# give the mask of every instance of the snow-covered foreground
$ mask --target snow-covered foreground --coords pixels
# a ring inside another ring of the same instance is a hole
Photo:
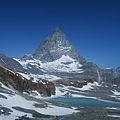
[[[10,119],[8,120],[12,119],[11,120],[16,118],[16,116],[20,116],[25,115],[26,113],[18,111],[12,108],[14,107],[18,107],[31,110],[34,110],[39,113],[47,115],[62,115],[71,114],[75,112],[79,112],[78,111],[73,109],[73,108],[60,107],[53,105],[50,103],[46,102],[47,106],[44,108],[35,107],[34,104],[39,104],[38,102],[27,100],[21,96],[14,93],[14,95],[4,93],[0,93],[0,95],[2,95],[6,97],[7,97],[7,99],[1,98],[0,99],[0,106],[1,104],[3,108],[4,107],[11,109],[13,112],[10,113],[12,114],[8,116],[0,115],[0,120],[6,120]],[[32,114],[28,113],[27,114],[29,117],[32,117]],[[2,87],[5,87],[6,88],[3,84]]]
[[[24,109],[33,110],[34,110],[39,113],[47,115],[54,115],[54,116],[58,115],[62,115],[71,114],[76,112],[80,112],[78,111],[71,107],[72,108],[61,107],[50,104],[52,103],[44,102],[48,105],[44,108],[41,108],[33,106],[36,104],[40,104],[35,101],[26,100],[25,98],[17,94],[15,94],[15,92],[5,86],[1,83],[3,88],[7,89],[12,91],[13,95],[4,93],[0,93],[0,95],[2,95],[6,97],[7,97],[7,99],[1,98],[0,99],[0,105],[2,105],[2,106],[10,109],[14,112],[11,112],[11,115],[8,116],[0,115],[0,120],[2,120],[15,119],[17,115],[18,116],[21,116],[26,114],[25,112],[22,112],[14,109],[13,107],[19,107]],[[70,86],[68,86],[56,87],[56,95],[52,96],[51,97],[51,98],[56,97],[63,96],[69,92],[67,91],[76,92],[76,94],[72,94],[72,97],[86,97],[88,96],[84,96],[79,94],[78,95],[76,91],[71,89],[71,90],[68,88],[75,88],[73,89],[84,91],[93,89],[93,86],[99,85],[96,83],[93,84],[89,83],[87,85],[82,88],[77,88]],[[42,97],[39,94],[38,96],[34,96],[35,98],[42,99]],[[28,113],[27,112],[27,116],[30,117],[32,117],[32,114]],[[43,98],[44,99],[49,99],[47,98]],[[79,91],[78,93],[80,93]]]

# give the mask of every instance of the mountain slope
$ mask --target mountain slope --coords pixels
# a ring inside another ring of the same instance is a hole
[[[72,79],[77,80],[90,79],[101,82],[101,81],[105,81],[107,79],[108,75],[104,75],[107,74],[95,64],[91,62],[91,63],[86,61],[79,53],[75,47],[68,41],[65,34],[61,31],[59,27],[56,27],[56,28],[53,34],[47,37],[39,46],[35,52],[35,53],[29,55],[25,55],[24,57],[19,60],[17,60],[24,68],[32,74],[41,75],[47,74],[56,76],[62,79]],[[114,78],[111,76],[108,78],[112,80]]]
[[[25,70],[21,64],[12,58],[9,57],[1,53],[0,54],[0,65],[13,70],[16,71],[24,71],[25,73]]]
[[[63,53],[65,55],[67,55],[72,58],[78,61],[83,64],[84,63],[86,62],[84,58],[82,58],[75,47],[67,40],[66,36],[59,28],[58,26],[55,30],[55,31],[52,36],[48,36],[38,48],[34,54],[33,53],[33,57],[41,60],[47,62],[53,61],[58,59],[62,57]]]
[[[32,59],[33,58],[41,60],[43,62],[51,62],[58,59],[62,57],[62,55],[68,56],[76,60],[82,64],[85,64],[86,62],[86,60],[82,57],[80,55],[77,50],[67,39],[65,34],[61,31],[59,27],[58,26],[55,30],[55,33],[54,31],[53,35],[47,37],[39,46],[35,52],[35,53],[28,57]],[[24,59],[26,58],[21,58]]]

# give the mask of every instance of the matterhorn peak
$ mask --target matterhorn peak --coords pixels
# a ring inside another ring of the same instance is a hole
[[[58,25],[55,30],[55,33],[63,33],[61,29],[60,29]]]
[[[64,54],[64,56],[68,56],[72,58],[73,59],[74,59],[82,64],[86,63],[86,60],[81,56],[80,55],[76,48],[74,47],[66,37],[66,36],[58,26],[57,26],[53,34],[46,38],[38,47],[34,54],[33,54],[28,58],[33,58],[34,60],[34,58],[43,62],[50,62],[60,59]]]

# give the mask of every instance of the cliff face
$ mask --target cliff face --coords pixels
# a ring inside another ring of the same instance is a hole
[[[14,89],[22,93],[23,92],[27,92],[34,91],[36,90],[39,94],[40,92],[41,96],[48,96],[55,95],[55,87],[53,83],[46,80],[44,80],[40,79],[37,83],[31,82],[33,81],[28,80],[17,73],[15,73],[11,71],[0,66],[0,82],[1,82],[5,85]]]
[[[76,60],[82,64],[85,64],[86,62],[86,60],[80,55],[75,46],[72,45],[69,41],[68,39],[67,41],[66,35],[61,31],[59,27],[56,27],[56,28],[53,34],[47,37],[39,46],[35,52],[32,56],[34,57],[32,58],[38,59],[44,62],[50,62],[58,59],[62,57],[62,55],[66,55],[65,56],[67,55],[72,58]]]

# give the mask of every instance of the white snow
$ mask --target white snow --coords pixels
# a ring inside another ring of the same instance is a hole
[[[61,107],[55,106],[50,103],[47,102],[48,106],[45,108],[37,108],[33,105],[38,102],[32,101],[27,100],[19,95],[15,94],[16,95],[11,95],[3,93],[0,93],[2,95],[3,95],[7,97],[7,99],[0,98],[0,103],[1,105],[10,109],[13,111],[9,117],[8,116],[0,115],[0,120],[6,120],[11,119],[11,120],[16,118],[16,116],[21,116],[26,114],[26,113],[18,111],[12,108],[13,107],[17,106],[22,108],[35,110],[36,111],[42,114],[51,115],[62,115],[71,114],[75,112],[80,112],[71,108]],[[32,115],[27,113],[28,116],[31,117],[32,117]],[[2,87],[4,87],[8,89],[7,87],[2,84]],[[34,92],[36,92],[35,90]],[[39,95],[38,97],[40,97]]]
[[[4,63],[5,63],[3,59],[1,57],[1,61]]]
[[[41,64],[41,67],[48,71],[49,70],[51,70],[52,73],[52,71],[67,72],[73,72],[82,73],[83,72],[82,69],[79,68],[82,67],[81,63],[80,65],[78,61],[77,63],[77,61],[73,59],[68,56],[63,55],[61,58],[52,62],[44,63]]]
[[[110,92],[114,93],[112,94],[114,95],[109,95],[112,97],[116,99],[116,100],[120,100],[120,92],[119,92],[116,90]]]
[[[96,84],[88,83],[89,84],[85,85],[81,88],[79,88],[71,86],[64,86],[64,89],[69,90],[69,88],[72,88],[83,91],[94,89],[93,88],[92,86]]]
[[[56,95],[53,97],[57,97],[65,95],[67,92],[68,91],[64,91],[60,88],[62,87],[56,87]]]
[[[86,91],[84,90],[89,90],[93,88],[92,86],[93,84],[92,83],[88,83],[88,84],[82,87],[81,90]]]
[[[108,69],[108,70],[113,68],[106,68],[104,69]]]
[[[22,61],[18,59],[14,59],[18,62],[26,69],[28,64],[33,65],[31,66],[36,66],[36,68],[37,68],[45,72],[45,71],[48,72],[46,71],[54,72],[52,71],[65,72],[75,72],[80,73],[85,72],[81,69],[79,68],[83,66],[82,65],[74,59],[71,58],[71,57],[63,55],[61,58],[56,60],[52,62],[46,62],[44,63],[37,59]]]
[[[36,82],[39,81],[40,78],[43,79],[50,81],[58,80],[61,79],[61,78],[54,75],[45,74],[41,75],[35,74],[37,75],[33,74],[27,74],[19,72],[16,72],[25,78],[29,80],[31,80],[31,78],[33,78],[32,82]]]
[[[109,117],[120,118],[120,115],[108,115]]]
[[[93,86],[98,86],[96,85],[100,86],[99,85],[96,81],[95,83],[91,84],[93,83],[88,83],[87,85],[82,87],[83,88],[72,87],[74,86],[68,86],[56,87],[56,95],[54,95],[50,98],[55,97],[64,96],[65,94],[69,92],[73,92],[74,94],[73,93],[71,97],[79,97],[92,98],[96,98],[94,97],[89,97],[81,95],[80,93],[85,92],[83,91],[94,89]],[[74,89],[71,89],[72,88]],[[79,90],[79,91],[78,92],[78,90]]]
[[[116,91],[118,90],[113,90],[115,91],[112,91],[115,96],[120,96],[120,92]]]
[[[13,90],[7,87],[2,83],[0,81],[0,83],[2,86],[2,87],[11,91],[14,92]]]
[[[34,103],[37,103],[33,101],[29,101],[22,97],[18,95],[14,95],[10,96],[7,94],[0,93],[2,94],[0,95],[4,95],[9,99],[2,99],[0,100],[1,104],[5,107],[7,107],[13,110],[14,111],[13,114],[17,113],[15,112],[20,112],[15,110],[11,107],[13,106],[17,106],[28,109],[32,109],[38,112],[43,114],[54,115],[61,115],[70,114],[77,111],[74,110],[69,108],[55,106],[50,104],[49,103],[48,107],[44,108],[38,108],[34,107]],[[23,115],[25,114],[24,112]]]
[[[9,69],[7,69],[7,68],[0,65],[0,67],[14,74],[15,74],[15,72]]]
[[[51,81],[57,80],[61,79],[61,78],[54,75],[44,74],[43,75],[39,75],[39,78],[45,79]]]
[[[112,110],[116,109],[114,110],[120,110],[120,108],[108,107],[105,109],[114,109]]]

